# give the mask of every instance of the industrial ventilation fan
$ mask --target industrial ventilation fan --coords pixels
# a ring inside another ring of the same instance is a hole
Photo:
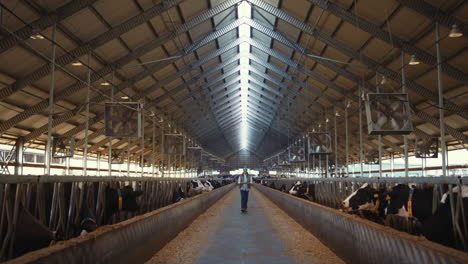
[[[291,165],[290,163],[289,156],[289,152],[286,150],[282,152],[278,155],[278,165],[281,166],[287,166]]]
[[[306,157],[305,140],[301,138],[294,143],[290,145],[288,149],[289,153],[289,161],[292,162],[304,162],[306,159]]]
[[[309,132],[307,136],[308,142],[308,148],[309,152],[308,153],[312,155],[329,154],[332,152],[331,145],[331,138],[329,134],[324,132]]]
[[[111,153],[111,164],[123,164],[126,159],[127,155],[127,152],[123,150],[119,149],[113,149]]]
[[[424,139],[422,140],[417,137],[415,139],[415,157],[420,158],[438,158],[438,144],[439,140],[438,137],[429,137],[428,139]]]
[[[369,135],[405,135],[411,133],[413,130],[413,126],[411,121],[410,104],[409,106],[408,95],[405,93],[367,93],[367,99],[365,103]]]
[[[366,164],[371,165],[375,165],[379,164],[379,156],[378,152],[374,151],[373,152],[369,152],[365,155],[364,162]]]
[[[74,153],[75,143],[75,137],[71,136],[73,137],[54,137],[53,140],[53,147],[52,154],[53,158],[60,158],[73,157]]]
[[[200,148],[188,147],[187,146],[186,153],[186,161],[194,163],[196,162],[196,163],[200,162],[201,158],[201,150]]]
[[[278,169],[279,167],[279,159],[277,155],[276,157],[272,158],[272,163],[271,167],[275,169]]]
[[[181,134],[165,134],[164,137],[164,154],[170,154],[185,155],[185,137]]]
[[[200,162],[202,166],[206,166],[208,164],[208,160],[209,154],[206,154],[208,153],[202,151],[201,155],[201,159]]]
[[[142,117],[141,113],[142,105],[138,103],[105,103],[105,136],[122,137],[141,137]]]

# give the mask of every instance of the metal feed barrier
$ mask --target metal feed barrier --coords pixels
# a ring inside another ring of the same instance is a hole
[[[11,264],[40,263],[59,264],[66,263],[70,264],[79,263],[143,263],[148,260],[167,243],[190,224],[193,220],[206,210],[234,187],[233,183],[214,190],[182,201],[108,227],[100,229],[92,233],[65,241],[53,246],[32,252],[10,261]]]
[[[83,220],[82,209],[86,205],[95,215],[96,224],[102,225],[105,209],[105,187],[130,186],[136,191],[143,191],[143,194],[136,199],[140,208],[138,212],[119,212],[110,219],[110,223],[116,223],[130,218],[136,215],[140,215],[171,204],[173,193],[179,184],[185,185],[192,178],[163,178],[141,177],[99,177],[67,176],[11,176],[7,175],[0,178],[0,203],[1,207],[0,220],[0,235],[1,249],[0,256],[2,261],[12,258],[13,249],[17,228],[26,228],[17,226],[19,211],[25,209],[52,231],[56,231],[61,234],[60,240],[65,240],[78,235],[76,227]]]
[[[306,182],[310,184],[315,184],[315,202],[335,209],[339,209],[343,200],[365,183],[372,184],[374,188],[390,190],[396,184],[409,184],[414,185],[418,188],[433,186],[432,203],[432,213],[434,214],[443,194],[449,192],[448,198],[450,202],[450,211],[452,218],[453,230],[457,249],[468,252],[468,212],[465,212],[461,195],[453,196],[452,188],[456,186],[460,189],[462,185],[468,184],[468,177],[404,177],[380,178],[376,177],[374,178],[310,178],[276,179],[261,179],[268,184],[274,182],[277,189],[284,184],[288,191],[297,181]],[[414,234],[415,227],[415,223],[396,216],[388,216],[384,223],[399,230]]]
[[[392,229],[325,206],[292,196],[271,188],[256,184],[256,188],[303,226],[311,232],[336,254],[348,263],[370,264],[377,263],[387,264],[414,263],[422,263],[426,264],[433,263],[443,264],[468,263],[468,254],[457,250],[445,247],[427,240],[418,238]]]

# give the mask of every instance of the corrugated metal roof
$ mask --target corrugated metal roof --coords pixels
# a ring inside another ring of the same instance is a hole
[[[73,67],[70,63],[79,60],[92,68],[90,143],[93,150],[105,153],[108,143],[103,143],[103,103],[109,100],[111,86],[100,86],[104,79],[114,85],[115,97],[129,96],[131,101],[143,102],[146,108],[166,117],[197,139],[208,149],[224,158],[241,149],[241,125],[245,124],[250,135],[247,150],[254,152],[260,157],[265,157],[286,146],[288,141],[325,122],[325,116],[334,116],[333,108],[343,113],[347,98],[357,97],[359,88],[371,91],[375,85],[376,72],[388,77],[387,90],[400,91],[401,51],[406,53],[405,64],[414,53],[422,63],[406,69],[409,98],[414,111],[413,120],[420,135],[439,135],[436,59],[434,21],[441,22],[443,65],[443,78],[446,113],[447,142],[450,148],[464,148],[468,142],[467,132],[468,72],[468,35],[456,39],[446,37],[454,22],[466,33],[468,3],[462,0],[446,1],[402,0],[355,0],[351,1],[293,0],[284,1],[246,0],[153,1],[147,0],[90,0],[85,1],[7,1],[2,3],[2,20],[0,46],[0,121],[1,143],[13,144],[17,137],[25,137],[32,146],[40,147],[46,139],[47,129],[48,94],[50,87],[50,68],[52,25],[57,22],[57,61],[60,65],[55,73],[55,123],[52,134],[84,137],[83,130],[87,67]],[[402,136],[383,136],[385,151],[399,152],[403,143]],[[353,100],[351,104],[350,129],[352,137],[358,136],[357,105]],[[242,1],[250,5],[251,17],[239,17],[238,10]],[[309,57],[305,53],[365,66],[357,67]],[[241,74],[241,56],[248,61],[248,77]],[[239,25],[249,25],[252,35],[240,36]],[[375,148],[375,138],[365,136],[365,148]],[[38,30],[46,39],[30,39],[32,30]],[[249,54],[240,54],[240,43],[249,43]],[[341,138],[344,132],[341,113],[337,129]],[[352,144],[352,155],[356,157],[359,144]],[[239,82],[243,78],[249,81],[246,88]],[[247,97],[247,110],[241,111]]]

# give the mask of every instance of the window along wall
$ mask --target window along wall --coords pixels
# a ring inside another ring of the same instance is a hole
[[[109,175],[109,164],[106,156],[99,161],[96,157],[88,157],[87,162],[88,169],[87,174],[88,176],[125,176],[140,177],[142,169],[137,163],[130,163],[130,173],[127,175],[127,163],[121,164],[112,164],[112,170],[111,175]],[[76,155],[71,158],[54,158],[51,162],[51,175],[83,175],[83,157],[79,155]],[[44,175],[45,157],[44,150],[27,148],[24,150],[23,163],[24,164],[22,172],[23,175]],[[197,177],[196,172],[175,171],[165,172],[165,177]],[[2,161],[6,160],[13,146],[4,145],[0,145],[0,153]],[[152,167],[144,167],[144,176],[153,176],[153,172]],[[14,165],[12,164],[7,166],[9,174],[14,174]],[[155,172],[154,176],[158,177],[161,176],[159,168],[155,168]],[[10,160],[10,163],[16,163],[15,156],[14,153]],[[6,174],[6,169],[1,173]]]

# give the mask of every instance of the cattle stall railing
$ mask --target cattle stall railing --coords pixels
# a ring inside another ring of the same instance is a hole
[[[175,190],[181,185],[185,187],[192,178],[167,178],[145,177],[67,176],[23,176],[5,175],[0,178],[0,203],[1,207],[0,220],[0,240],[1,244],[0,259],[3,261],[14,257],[13,252],[18,228],[32,228],[21,226],[18,222],[23,215],[33,216],[36,222],[53,232],[54,239],[65,240],[79,235],[80,229],[80,224],[83,220],[83,208],[87,208],[97,225],[111,224],[125,220],[137,215],[143,214],[171,204]],[[105,215],[106,205],[106,187],[119,189],[129,185],[135,192],[139,191],[143,193],[137,198],[138,210],[133,212],[120,211],[111,217]],[[224,179],[209,179],[220,181]]]
[[[282,189],[284,192],[288,192],[298,181],[314,185],[314,192],[313,197],[309,196],[309,200],[336,209],[340,209],[343,201],[365,183],[370,184],[374,189],[390,191],[396,184],[409,184],[417,188],[428,188],[432,189],[432,196],[430,201],[432,208],[432,214],[435,214],[440,201],[444,194],[447,194],[447,198],[450,202],[450,213],[453,227],[452,231],[455,239],[455,248],[463,251],[468,252],[468,213],[466,210],[467,197],[464,202],[462,195],[455,195],[452,189],[458,186],[458,190],[462,190],[462,186],[467,189],[468,177],[399,177],[385,178],[373,177],[367,178],[363,177],[357,178],[351,177],[349,178],[279,178],[258,179],[257,182],[271,187],[274,182],[274,188],[278,190]],[[416,234],[415,222],[413,218],[406,219],[392,215],[388,215],[384,220],[384,224],[405,232]]]
[[[328,207],[293,196],[268,187],[256,184],[257,189],[315,236],[323,243],[347,263],[372,264],[376,263],[387,264],[404,263],[445,264],[456,264],[468,263],[468,254],[460,251],[437,244],[427,240],[418,238],[395,230]]]

